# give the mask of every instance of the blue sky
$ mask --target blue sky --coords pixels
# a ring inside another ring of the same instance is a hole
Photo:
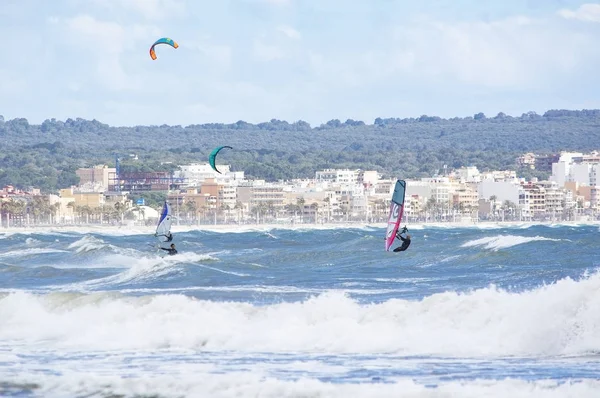
[[[558,108],[600,108],[600,3],[568,0],[143,0],[1,0],[0,5],[0,30],[5,38],[0,53],[0,113],[7,119],[24,117],[34,124],[50,118],[63,119],[81,117],[115,125],[185,124],[245,121],[256,123],[276,118],[289,121],[306,120],[314,126],[332,119],[354,119],[372,123],[376,117],[467,116],[482,111],[491,117],[501,111],[512,115]],[[161,45],[156,62],[151,60],[147,51],[156,38],[171,37],[181,46],[177,50]]]

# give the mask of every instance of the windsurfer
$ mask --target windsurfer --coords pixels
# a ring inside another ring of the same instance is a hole
[[[174,255],[178,253],[175,247],[175,244],[171,244],[169,248],[164,248],[160,247],[160,249],[167,251],[169,255]]]
[[[155,233],[154,237],[163,236],[167,238],[166,242],[171,242],[173,240],[173,236],[171,232],[167,232],[167,234],[160,234],[160,235]]]
[[[407,250],[410,245],[411,241],[411,236],[407,233],[407,229],[405,226],[402,231],[403,232],[397,231],[396,233],[396,237],[402,241],[402,245],[393,250],[394,252],[398,252]],[[406,234],[406,237],[403,237],[402,234]]]

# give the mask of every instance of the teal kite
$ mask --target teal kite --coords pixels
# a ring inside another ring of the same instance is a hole
[[[214,170],[220,174],[222,174],[216,167],[215,162],[217,154],[224,148],[233,149],[232,147],[228,146],[219,146],[212,151],[209,156],[209,163],[213,170]]]
[[[153,60],[156,60],[157,58],[154,47],[159,44],[166,44],[171,46],[175,48],[178,48],[178,44],[176,42],[169,38],[160,38],[151,46],[150,51],[150,55]]]

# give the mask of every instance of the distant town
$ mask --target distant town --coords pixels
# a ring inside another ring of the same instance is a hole
[[[39,189],[18,190],[8,184],[0,192],[0,226],[4,228],[44,225],[70,225],[87,224],[110,225],[151,225],[156,223],[162,203],[146,203],[147,193],[155,193],[171,204],[177,225],[236,224],[315,224],[352,222],[377,223],[386,221],[392,193],[396,179],[383,179],[377,171],[327,168],[316,172],[314,178],[272,182],[246,179],[243,171],[230,171],[230,165],[216,165],[221,173],[216,172],[206,163],[179,165],[175,172],[120,172],[118,163],[113,167],[103,165],[78,169],[79,185],[60,190],[59,194],[42,195]],[[517,166],[552,172],[547,181],[518,179],[514,170],[480,172],[476,167],[464,167],[452,170],[445,167],[440,175],[407,181],[404,219],[406,223],[449,222],[474,223],[481,221],[592,221],[600,219],[599,192],[600,152],[586,153],[563,152],[551,155],[524,154],[515,160]]]

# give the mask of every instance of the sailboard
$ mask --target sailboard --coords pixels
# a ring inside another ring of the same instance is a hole
[[[406,183],[404,180],[397,180],[392,197],[391,202],[385,241],[385,250],[388,251],[396,238],[396,234],[402,220],[405,199]]]
[[[157,226],[155,235],[160,242],[168,242],[167,235],[170,233],[172,221],[171,209],[169,204],[165,200],[161,214],[159,218]]]

